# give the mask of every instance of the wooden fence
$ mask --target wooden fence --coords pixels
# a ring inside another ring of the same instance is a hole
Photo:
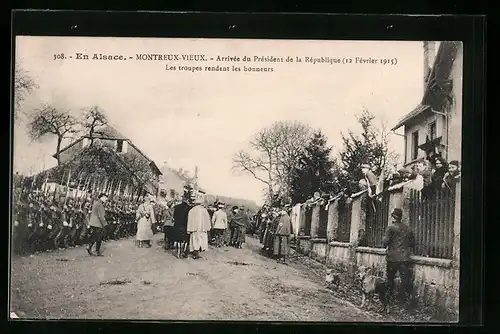
[[[383,248],[383,238],[388,225],[389,213],[389,201],[390,193],[383,193],[374,198],[366,198],[366,216],[365,233],[361,243],[362,246],[378,248]]]
[[[416,190],[411,190],[410,195],[410,210],[409,223],[415,235],[415,247],[414,254],[419,256],[450,259],[453,252],[453,243],[455,204],[455,196],[453,192],[448,189],[436,189],[429,197],[423,197],[420,191]]]
[[[335,238],[336,241],[349,243],[350,239],[351,220],[352,212],[352,202],[343,202],[338,204],[338,221],[337,234]]]
[[[325,210],[326,206],[327,205],[323,205],[321,206],[320,207],[319,217],[318,236],[320,238],[327,238],[328,215],[328,210]]]

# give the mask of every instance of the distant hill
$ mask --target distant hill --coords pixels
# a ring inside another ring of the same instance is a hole
[[[207,202],[209,203],[213,203],[214,202],[218,199],[219,201],[223,202],[228,206],[243,206],[248,209],[252,211],[256,211],[260,208],[259,207],[255,202],[250,200],[230,197],[226,196],[220,196],[209,194],[208,193],[205,197]]]

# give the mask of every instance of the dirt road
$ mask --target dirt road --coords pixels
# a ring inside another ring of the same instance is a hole
[[[104,257],[89,257],[83,247],[24,257],[14,257],[12,263],[11,309],[21,318],[131,319],[192,320],[320,321],[378,321],[378,317],[359,309],[352,304],[337,298],[323,287],[320,280],[312,279],[308,268],[299,264],[283,265],[258,254],[259,243],[253,238],[247,238],[247,243],[243,249],[225,248],[211,248],[202,254],[202,259],[177,259],[169,252],[165,252],[158,242],[162,235],[156,234],[153,248],[136,248],[132,239],[104,243]]]

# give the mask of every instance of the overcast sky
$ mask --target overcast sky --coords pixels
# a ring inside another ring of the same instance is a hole
[[[166,160],[171,167],[192,170],[198,165],[201,186],[213,193],[249,199],[261,202],[262,184],[247,176],[238,175],[231,171],[231,157],[240,149],[244,149],[254,133],[277,120],[299,120],[323,131],[335,149],[341,148],[340,131],[358,130],[355,117],[364,107],[392,126],[421,101],[423,87],[423,42],[319,41],[177,39],[25,37],[16,38],[16,57],[23,69],[29,72],[40,88],[26,100],[23,108],[28,110],[45,102],[77,112],[87,106],[98,105],[107,113],[111,124],[131,140],[160,166]],[[198,66],[200,64],[183,61],[136,61],[136,55],[144,53],[173,54],[204,54],[208,57],[231,56],[319,57],[348,58],[362,57],[397,59],[397,65],[367,64],[338,64],[284,63],[220,63],[209,61],[200,65],[274,67],[273,72],[186,72],[165,70],[166,65]],[[19,121],[15,129],[14,170],[26,173],[38,171],[55,165],[55,159],[49,156],[54,153],[56,143],[48,139],[41,143],[30,143]],[[94,60],[75,60],[77,51],[91,56],[95,53],[123,55],[132,59],[118,61]],[[393,136],[391,145],[401,153],[403,149],[403,137]],[[54,54],[65,53],[66,60],[54,60]]]

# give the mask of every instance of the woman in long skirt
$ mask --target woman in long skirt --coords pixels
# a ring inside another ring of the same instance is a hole
[[[136,238],[139,247],[151,247],[151,241],[153,237],[153,232],[152,227],[155,221],[153,209],[150,198],[146,198],[144,203],[140,205],[136,213],[137,225],[137,231]]]

